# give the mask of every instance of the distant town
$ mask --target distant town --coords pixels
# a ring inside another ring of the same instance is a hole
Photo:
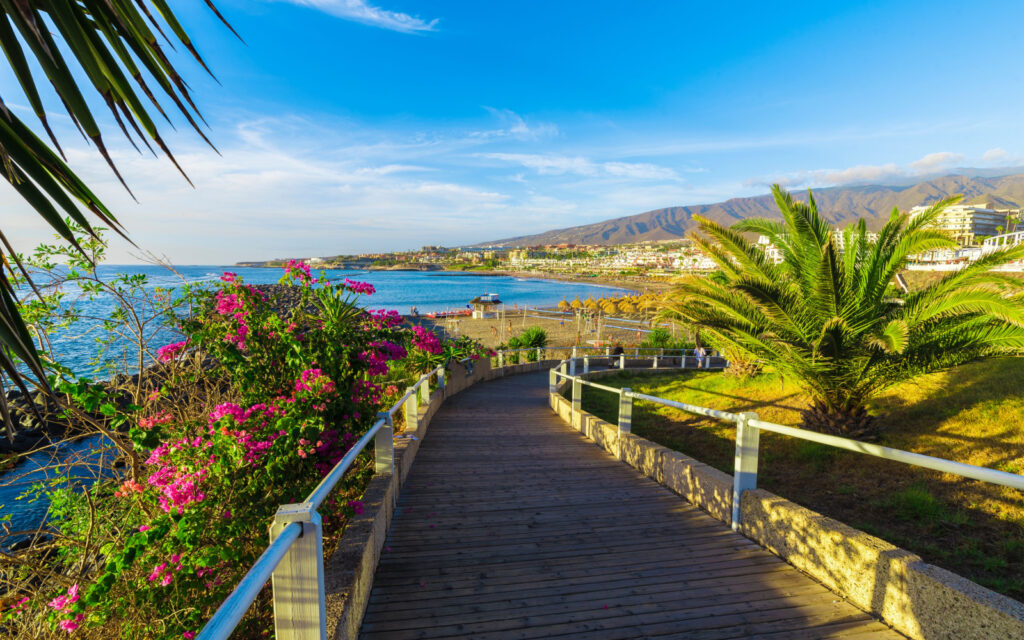
[[[478,246],[472,247],[425,246],[413,251],[330,256],[282,258],[266,261],[238,262],[238,266],[251,267],[279,266],[289,259],[300,259],[312,267],[324,269],[435,270],[489,272],[529,272],[585,278],[607,278],[640,277],[653,280],[668,279],[690,272],[707,272],[715,269],[715,263],[687,238],[607,246],[564,243],[515,248]],[[982,204],[950,206],[932,226],[950,235],[959,244],[957,248],[923,253],[908,267],[912,270],[953,270],[999,248],[1021,244],[1024,240],[1024,230],[1016,231],[1024,209],[997,208]],[[782,256],[766,236],[761,236],[757,245],[772,261],[781,262]],[[917,206],[910,209],[911,220],[928,210],[928,206]],[[833,239],[841,249],[844,242],[844,233],[837,229]],[[868,233],[869,242],[877,241],[877,233]]]

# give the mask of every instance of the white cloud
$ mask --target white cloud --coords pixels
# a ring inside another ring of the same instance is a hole
[[[911,162],[908,166],[912,172],[924,174],[947,169],[953,167],[964,159],[963,154],[948,152],[938,152],[926,155],[917,161]]]
[[[439,20],[435,19],[428,21],[403,13],[385,10],[374,6],[363,0],[283,0],[294,4],[314,8],[334,16],[390,30],[408,33],[434,31]]]
[[[774,183],[787,187],[818,187],[876,183],[918,177],[953,169],[965,159],[963,154],[945,151],[927,154],[921,158],[902,166],[895,163],[888,163],[880,165],[861,165],[840,169],[824,169],[800,171],[768,179],[758,178],[748,180],[743,184],[748,187],[763,186]]]
[[[997,167],[1010,166],[1018,166],[1024,163],[1024,156],[1017,154],[1012,154],[1001,148],[998,147],[987,150],[982,156],[982,162],[987,166]]]
[[[558,129],[556,125],[549,123],[528,124],[522,116],[509,109],[500,109],[486,106],[483,108],[500,121],[501,127],[497,129],[471,132],[469,137],[481,139],[505,138],[509,137],[521,140],[535,140],[554,137],[558,135]]]
[[[642,163],[608,162],[595,162],[582,156],[569,156],[556,154],[496,153],[477,153],[478,157],[521,165],[543,175],[553,175],[574,174],[587,177],[608,177],[647,180],[664,180],[675,181],[680,179],[672,169],[652,164]]]

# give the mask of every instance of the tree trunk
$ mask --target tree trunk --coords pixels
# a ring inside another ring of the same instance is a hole
[[[815,403],[812,407],[802,412],[802,427],[808,430],[860,440],[876,440],[882,429],[882,425],[878,418],[869,414],[864,406],[860,406],[850,410],[830,409],[819,403]]]

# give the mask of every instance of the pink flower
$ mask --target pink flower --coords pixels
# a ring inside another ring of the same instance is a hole
[[[357,500],[353,500],[348,502],[348,506],[351,507],[356,515],[361,515],[364,511],[364,505],[361,501]]]
[[[166,562],[155,566],[152,571],[148,578],[148,581],[151,582],[157,579],[163,572],[167,566]]]
[[[60,612],[66,612],[70,609],[71,605],[78,601],[79,597],[79,587],[77,583],[67,590],[66,595],[59,596],[48,603],[48,606]]]
[[[236,281],[237,277],[237,273],[229,272],[225,271],[221,277],[220,276],[221,281],[232,283]]]
[[[176,359],[185,348],[187,343],[187,340],[169,344],[159,348],[157,351],[158,360],[163,363],[166,363]]]
[[[143,525],[138,528],[139,532],[143,532],[147,531],[152,528],[151,526],[147,525]]]
[[[375,293],[375,289],[373,285],[369,283],[355,281],[345,278],[344,281],[346,288],[354,293],[359,294],[372,295]]]
[[[187,631],[183,633],[183,636],[185,640],[192,640],[196,637],[196,633],[192,631]]]
[[[439,340],[434,333],[420,326],[414,326],[413,331],[414,335],[413,340],[413,344],[418,348],[431,354],[441,354],[443,350]]]
[[[314,284],[317,281],[312,277],[310,269],[308,265],[301,261],[289,260],[286,264],[284,268],[286,276],[299,280],[304,285]]]
[[[58,623],[59,628],[69,633],[74,632],[79,627],[81,622],[84,618],[84,614],[78,614],[73,618],[65,619]]]
[[[135,493],[141,493],[144,491],[144,487],[139,483],[133,480],[128,480],[123,482],[118,491],[115,491],[114,496],[119,498],[128,496]]]
[[[165,587],[171,584],[173,578],[171,574],[167,572],[160,581],[160,585]]]
[[[148,430],[155,426],[168,423],[172,420],[172,416],[167,412],[163,412],[153,416],[140,418],[138,422],[139,427]]]

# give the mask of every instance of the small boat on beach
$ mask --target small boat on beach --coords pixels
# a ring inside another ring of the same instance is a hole
[[[463,310],[454,310],[435,312],[430,312],[426,314],[426,317],[430,319],[440,319],[452,317],[465,317],[470,316],[472,312],[468,308]]]

